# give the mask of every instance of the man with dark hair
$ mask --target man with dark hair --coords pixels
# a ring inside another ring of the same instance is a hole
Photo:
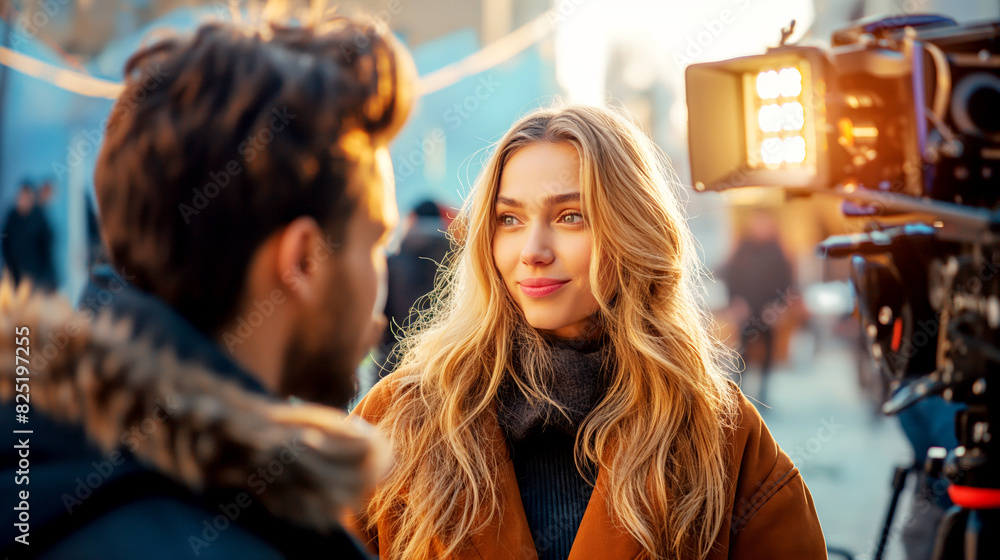
[[[1,341],[3,400],[13,400],[16,382],[30,391],[32,409],[11,428],[29,430],[23,448],[30,447],[30,492],[22,511],[5,509],[6,554],[65,558],[272,558],[314,556],[361,559],[366,554],[342,528],[339,518],[357,504],[387,465],[387,447],[369,427],[346,420],[342,409],[356,391],[355,368],[384,328],[385,244],[397,218],[387,143],[399,131],[412,103],[415,73],[410,57],[388,32],[369,24],[340,17],[299,27],[271,25],[259,30],[215,23],[202,26],[192,37],[163,40],[138,52],[125,64],[126,87],[113,108],[94,175],[101,229],[115,271],[98,272],[82,296],[81,312],[25,291],[0,290],[0,322],[25,329]],[[25,491],[29,481],[17,482],[24,454],[17,447],[3,456],[4,479]],[[15,370],[15,345],[32,345],[29,372]]]

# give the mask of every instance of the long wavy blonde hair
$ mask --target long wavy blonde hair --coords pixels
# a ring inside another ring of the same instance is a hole
[[[537,142],[568,143],[579,152],[582,209],[593,239],[590,280],[600,307],[598,313],[615,367],[608,392],[583,422],[575,442],[578,468],[585,459],[608,471],[611,509],[617,522],[655,558],[702,558],[710,551],[727,509],[727,430],[732,428],[736,399],[727,386],[723,347],[714,336],[697,285],[699,266],[667,165],[651,142],[625,117],[605,108],[573,106],[537,111],[520,119],[495,147],[457,221],[455,252],[434,293],[431,313],[415,325],[404,342],[399,370],[391,379],[395,393],[379,424],[397,448],[397,463],[371,499],[366,514],[372,529],[379,519],[391,518],[398,533],[385,551],[388,558],[421,559],[451,556],[504,507],[497,474],[506,454],[502,440],[497,441],[496,396],[506,375],[528,399],[555,402],[546,394],[547,360],[543,338],[527,323],[505,287],[493,261],[492,242],[497,222],[494,207],[504,166],[519,149]],[[516,352],[518,369],[511,367]]]

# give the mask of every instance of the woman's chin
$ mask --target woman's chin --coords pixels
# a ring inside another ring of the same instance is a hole
[[[551,318],[541,318],[534,321],[527,317],[527,321],[530,326],[544,334],[553,334],[557,331],[561,331],[566,330],[567,324],[560,322],[551,320]]]
[[[583,337],[585,333],[581,333],[579,329],[568,325],[545,323],[547,324],[532,325],[542,336],[566,339],[573,339]]]

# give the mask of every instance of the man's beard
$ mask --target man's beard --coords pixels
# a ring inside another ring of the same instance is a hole
[[[303,325],[291,339],[284,361],[285,366],[278,392],[284,396],[295,396],[304,400],[344,409],[356,395],[358,390],[357,367],[355,360],[354,344],[346,338],[352,335],[336,328],[336,311],[328,308],[319,318],[328,328],[322,330],[324,336],[312,337],[318,339],[317,348],[310,348],[307,341],[311,338],[305,331],[315,329],[318,325]]]

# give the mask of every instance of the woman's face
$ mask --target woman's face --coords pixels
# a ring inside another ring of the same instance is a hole
[[[589,281],[592,240],[590,226],[582,212],[579,181],[580,162],[576,149],[570,144],[539,142],[520,149],[508,161],[503,171],[495,207],[496,229],[493,241],[493,257],[504,284],[531,326],[563,338],[593,337],[591,316],[599,309]]]

